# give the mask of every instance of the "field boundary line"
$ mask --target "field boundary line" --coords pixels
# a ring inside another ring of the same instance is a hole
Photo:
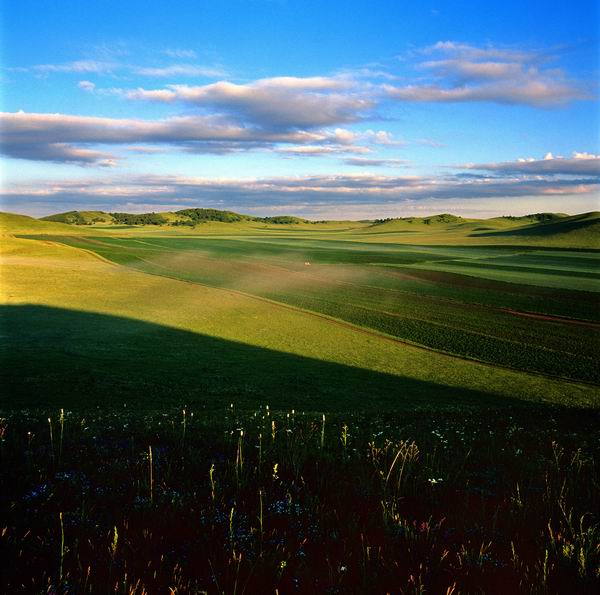
[[[426,352],[439,354],[462,361],[484,366],[492,369],[505,370],[537,377],[559,380],[568,384],[588,386],[598,389],[599,385],[592,382],[570,378],[558,375],[546,374],[530,370],[524,370],[508,366],[504,366],[469,357],[456,354],[442,350],[433,348],[371,329],[359,326],[349,322],[323,314],[241,291],[228,288],[223,288],[191,280],[174,277],[156,272],[144,271],[123,265],[117,265],[144,273],[156,276],[228,293],[248,298],[288,310],[301,313],[330,322],[335,325],[377,338],[402,345],[406,345]],[[154,263],[139,257],[137,259],[153,266],[168,269],[168,267]]]
[[[118,267],[122,266],[113,261],[112,261],[90,249],[84,248],[77,246],[73,246],[69,244],[63,242],[51,240],[46,240],[49,244],[58,246],[63,247],[67,247],[74,250],[79,250],[92,256],[96,259],[102,262],[110,265],[114,267]],[[69,237],[74,237],[73,235]]]
[[[599,385],[595,383],[552,374],[546,374],[530,370],[524,370],[509,366],[504,366],[430,347],[365,327],[360,326],[340,319],[323,314],[234,289],[215,286],[197,281],[175,277],[167,274],[142,270],[134,267],[114,262],[88,249],[75,246],[68,246],[76,250],[80,250],[93,255],[103,262],[108,263],[116,267],[133,270],[140,273],[168,279],[172,281],[181,282],[214,290],[240,296],[291,311],[300,313],[327,321],[337,326],[401,345],[406,345],[425,352],[440,354],[447,357],[499,370],[505,370],[537,377],[559,380],[568,384],[592,387],[598,389]],[[168,267],[146,260],[142,257],[136,256],[138,260],[155,267],[163,268],[169,270]],[[64,244],[60,242],[52,242]]]

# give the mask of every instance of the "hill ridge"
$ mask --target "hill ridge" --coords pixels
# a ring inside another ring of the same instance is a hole
[[[210,208],[189,208],[172,211],[136,213],[76,210],[53,214],[40,218],[40,220],[79,225],[92,225],[96,223],[135,225],[191,225],[211,221],[229,223],[247,221],[286,225],[304,223],[324,223],[336,220],[313,221],[290,215],[282,215],[262,217],[238,213],[233,211]],[[414,216],[404,217],[395,217],[356,221],[356,223],[369,223],[373,227],[392,222],[419,223],[426,225],[460,223],[479,221],[484,222],[500,221],[505,222],[544,223],[560,221],[574,217],[600,215],[598,211],[571,216],[565,213],[539,212],[520,216],[506,215],[484,219],[463,217],[449,213],[443,213],[419,217]]]

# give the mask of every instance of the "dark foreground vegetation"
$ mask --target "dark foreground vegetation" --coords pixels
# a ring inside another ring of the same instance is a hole
[[[392,416],[308,414],[297,411],[238,411],[234,405],[226,411],[178,409],[157,413],[131,412],[129,408],[83,412],[12,412],[2,419],[0,548],[3,570],[0,580],[1,593],[122,593],[129,594],[238,593],[440,593],[594,593],[599,588],[599,475],[595,464],[600,434],[599,414],[539,407],[408,412]]]

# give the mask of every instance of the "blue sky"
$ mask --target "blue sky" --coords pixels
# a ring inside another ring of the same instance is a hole
[[[290,213],[313,218],[361,218],[450,212],[481,217],[551,210],[571,213],[599,209],[598,16],[596,2],[562,3],[532,2],[326,2],[273,0],[153,1],[55,1],[6,0],[2,16],[2,140],[2,209],[36,215],[74,209],[143,211],[201,207],[226,208],[256,214]]]

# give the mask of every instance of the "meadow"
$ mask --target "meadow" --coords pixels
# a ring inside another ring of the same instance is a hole
[[[478,221],[450,217],[372,222],[271,221],[220,215],[218,221],[165,214],[128,226],[126,217],[94,212],[40,220],[1,214],[1,333],[0,461],[4,482],[0,518],[0,547],[7,571],[0,579],[1,592],[88,593],[503,593],[594,593],[600,582],[600,542],[598,476],[600,284],[598,214]]]

